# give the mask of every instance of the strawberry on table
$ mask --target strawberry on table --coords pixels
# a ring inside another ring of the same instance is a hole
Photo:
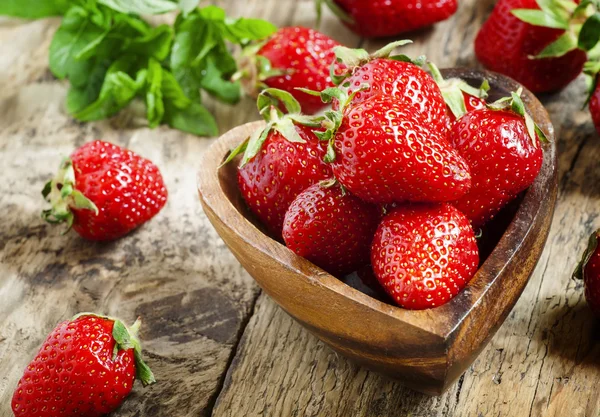
[[[369,263],[371,241],[381,216],[381,211],[377,206],[366,203],[346,192],[336,183],[320,183],[309,187],[297,196],[290,206],[285,217],[283,229],[283,237],[286,244],[293,252],[307,259],[337,277],[342,277]]]
[[[535,0],[499,0],[489,18],[481,28],[475,41],[475,52],[480,62],[489,69],[510,76],[535,93],[555,91],[563,88],[577,77],[581,72],[586,59],[586,53],[578,48],[576,28],[581,28],[581,22],[577,23],[581,11],[576,14],[572,14],[574,2],[559,0],[539,2]],[[551,27],[544,27],[549,21],[553,22]],[[544,5],[544,10],[540,10],[540,4]]]
[[[43,195],[53,206],[49,209],[43,211],[42,218],[51,223],[65,222],[84,238],[92,240],[103,241],[117,239],[148,221],[160,211],[167,201],[167,191],[159,170],[154,164],[131,151],[110,143],[99,141],[92,141],[75,150],[71,156],[62,163],[58,175],[44,186]]]
[[[448,19],[456,12],[458,5],[458,0],[372,0],[368,1],[362,0],[317,0],[317,9],[320,14],[321,3],[327,4],[332,11],[349,27],[356,33],[364,37],[388,37],[430,26],[438,22]]]
[[[36,356],[27,367],[15,390],[12,400],[12,409],[16,417],[99,417],[116,409],[130,393],[135,379],[139,379],[144,386],[155,383],[154,376],[141,357],[141,346],[137,334],[141,323],[139,319],[130,327],[125,326],[120,320],[88,313],[83,313],[76,316],[71,320],[60,323],[47,338]]]
[[[313,90],[320,91],[333,86],[330,75],[330,66],[335,59],[333,48],[340,44],[336,41],[317,31],[302,27],[286,27],[279,30],[264,42],[249,47],[245,50],[241,65],[242,70],[239,74],[246,89],[250,95],[255,96],[264,88],[276,88],[289,92],[298,100],[305,114],[314,114],[325,106],[323,102],[318,98],[297,90],[297,88],[307,88]]]
[[[584,280],[585,295],[587,302],[594,314],[600,317],[600,248],[598,244],[600,237],[600,230],[597,230],[591,235],[586,249],[579,264],[574,273],[575,278]]]
[[[533,183],[541,168],[543,160],[543,154],[540,140],[546,140],[545,136],[526,112],[524,105],[520,97],[520,91],[509,97],[492,104],[490,108],[476,110],[468,113],[455,124],[449,135],[450,142],[466,160],[470,168],[472,180],[471,189],[466,195],[452,203],[471,220],[475,228],[481,227],[492,218],[509,202]]]
[[[451,204],[435,204],[409,205],[397,207],[384,217],[376,232],[372,245],[371,260],[375,274],[383,287],[399,306],[409,309],[425,309],[439,306],[449,301],[471,280],[477,270],[479,258],[475,235],[468,219]]]
[[[327,144],[318,140],[312,129],[320,124],[300,114],[300,105],[290,94],[282,90],[266,89],[259,95],[258,104],[259,110],[267,122],[266,127],[256,132],[239,147],[231,152],[226,162],[233,160],[237,155],[244,153],[238,172],[238,185],[243,198],[250,209],[268,229],[274,237],[280,239],[285,214],[289,206],[300,192],[319,181],[331,178],[332,174],[331,167],[323,161]],[[280,112],[281,102],[286,107],[288,114],[284,115]]]

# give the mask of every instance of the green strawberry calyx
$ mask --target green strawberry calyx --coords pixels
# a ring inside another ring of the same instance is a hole
[[[600,236],[600,228],[593,233],[591,235],[588,241],[588,244],[583,254],[581,259],[576,268],[573,274],[574,279],[585,279],[585,269],[590,259],[597,249],[599,244]]]
[[[600,72],[600,57],[595,57],[595,58],[585,63],[583,71],[586,76],[586,80],[588,87],[588,93],[585,101],[584,106],[588,105],[598,85],[598,75]]]
[[[431,75],[439,87],[443,97],[448,107],[453,113],[457,120],[466,114],[467,110],[465,100],[463,93],[482,99],[487,99],[490,86],[488,80],[485,78],[479,88],[473,87],[464,80],[457,78],[444,79],[438,67],[433,62],[428,62]]]
[[[270,60],[264,56],[260,55],[259,52],[262,48],[269,40],[270,38],[260,41],[254,42],[244,47],[237,61],[238,69],[232,76],[230,81],[234,82],[239,81],[244,91],[247,95],[256,99],[262,90],[268,88],[265,81],[272,77],[282,76],[288,74],[292,70],[287,70],[274,68]]]
[[[511,92],[511,96],[502,98],[493,103],[487,105],[487,107],[492,110],[499,111],[511,111],[524,118],[527,130],[534,146],[537,147],[539,141],[547,143],[548,140],[544,132],[534,121],[526,110],[524,103],[521,98],[522,90],[524,89],[520,88],[515,92]]]
[[[354,49],[342,46],[338,46],[333,49],[337,60],[330,65],[330,76],[333,82],[337,86],[342,85],[346,79],[350,76],[360,67],[375,59],[388,59],[405,62],[409,62],[421,67],[426,61],[426,57],[423,56],[413,59],[403,54],[392,54],[396,48],[412,43],[412,40],[399,40],[388,44],[372,54],[363,49]],[[335,71],[336,63],[344,65],[346,69],[341,73]]]
[[[58,174],[52,180],[46,183],[42,191],[42,194],[45,200],[51,203],[51,208],[42,211],[42,218],[49,223],[56,224],[66,222],[68,226],[65,233],[73,226],[74,216],[72,209],[85,209],[94,211],[97,216],[99,211],[97,206],[82,193],[76,189],[75,178],[75,172],[72,161],[68,158],[62,161]]]
[[[521,20],[532,25],[564,30],[563,34],[536,55],[529,58],[536,59],[565,56],[568,52],[578,49],[590,51],[598,45],[600,38],[600,0],[583,0],[578,3],[570,0],[536,0],[540,9],[513,9],[511,13]]]
[[[85,317],[95,317],[113,322],[113,328],[112,335],[115,341],[113,353],[113,361],[119,351],[133,349],[136,372],[136,378],[140,380],[144,386],[155,384],[156,380],[151,370],[142,358],[142,350],[140,341],[138,335],[141,325],[141,319],[138,317],[132,326],[127,326],[119,319],[87,312],[83,312],[74,316],[70,321],[75,321],[80,318]]]
[[[289,93],[285,91],[273,88],[267,88],[260,93],[257,100],[257,106],[260,114],[267,123],[264,128],[256,130],[249,138],[242,142],[239,146],[232,150],[222,165],[229,163],[239,155],[243,153],[243,155],[240,167],[245,165],[258,154],[268,137],[270,133],[274,131],[280,134],[288,141],[294,143],[306,143],[295,128],[297,124],[316,128],[321,127],[323,117],[306,116],[301,113],[301,107],[298,101]],[[288,112],[283,114],[282,107]]]

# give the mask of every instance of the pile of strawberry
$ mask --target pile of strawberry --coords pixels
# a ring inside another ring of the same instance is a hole
[[[454,297],[473,277],[480,263],[476,232],[534,181],[542,165],[543,156],[540,141],[546,138],[527,113],[518,92],[491,104],[485,103],[487,84],[477,89],[458,79],[444,80],[437,68],[430,63],[432,76],[420,67],[423,60],[413,61],[403,55],[390,55],[395,48],[409,41],[398,41],[373,54],[338,46],[334,48],[336,69],[330,74],[334,86],[319,92],[303,90],[301,94],[317,96],[332,107],[321,116],[303,116],[299,102],[289,92],[267,88],[258,96],[258,109],[268,123],[230,153],[226,163],[243,153],[238,173],[239,189],[249,208],[273,237],[284,242],[288,248],[339,278],[370,264],[379,284],[399,306],[410,309],[424,309],[442,305]]]

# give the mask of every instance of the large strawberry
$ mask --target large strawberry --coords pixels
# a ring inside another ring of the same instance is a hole
[[[371,257],[374,272],[382,286],[398,305],[410,309],[423,309],[440,306],[455,296],[470,280],[476,272],[479,261],[478,249],[474,233],[467,218],[459,210],[448,204],[436,204],[432,205],[410,205],[398,207],[385,216],[378,228],[373,241]]]
[[[600,317],[600,248],[599,244],[600,234],[600,230],[597,230],[591,235],[586,249],[579,264],[575,270],[574,277],[580,279],[584,279],[585,295],[588,304],[594,313]]]
[[[456,12],[458,5],[458,0],[373,0],[369,1],[361,0],[317,0],[317,9],[320,15],[321,3],[326,3],[333,12],[348,26],[359,35],[365,37],[387,37],[430,26],[451,16]]]
[[[480,62],[489,69],[512,77],[534,92],[545,92],[558,90],[566,86],[580,74],[586,58],[586,52],[577,49],[578,43],[577,28],[581,28],[579,17],[583,10],[572,13],[574,3],[561,0],[538,2],[534,0],[499,0],[489,18],[484,24],[478,34],[475,43],[475,52]],[[545,9],[540,9],[540,3]],[[552,27],[543,27],[548,24]]]
[[[333,48],[340,44],[336,41],[317,31],[302,27],[286,27],[279,30],[264,42],[249,47],[245,50],[241,64],[242,69],[239,75],[245,88],[250,95],[256,96],[260,90],[268,87],[280,89],[289,92],[298,100],[305,114],[313,114],[325,106],[320,99],[298,90],[297,88],[307,88],[312,90],[321,91],[328,87],[333,86],[330,74],[330,66],[335,59]]]
[[[518,91],[509,99],[503,99],[489,108],[476,110],[466,114],[455,124],[449,135],[450,142],[466,160],[470,167],[472,179],[471,191],[453,204],[467,215],[475,227],[480,227],[493,217],[509,202],[533,183],[541,168],[543,157],[540,139],[545,139],[543,132],[535,125],[526,111]]]
[[[52,204],[52,208],[42,212],[43,218],[51,223],[65,222],[84,238],[101,241],[117,239],[148,221],[160,211],[167,201],[167,192],[160,171],[153,163],[129,150],[113,144],[101,141],[92,141],[75,150],[61,165],[58,175],[47,183],[43,191],[43,196]]]
[[[351,49],[344,47],[338,47],[334,49],[338,61],[346,67],[342,74],[334,78],[335,84],[346,86],[348,94],[353,95],[353,105],[379,95],[386,95],[412,108],[423,118],[424,122],[433,130],[445,133],[448,123],[445,103],[439,87],[431,76],[421,68],[422,57],[414,61],[404,55],[391,55],[394,49],[411,41],[401,40],[388,45],[371,55],[361,49]],[[338,108],[335,101],[333,108]]]
[[[344,191],[338,184],[315,184],[299,194],[289,207],[284,220],[283,237],[287,246],[297,254],[307,259],[335,276],[341,277],[369,263],[371,240],[380,219],[381,210],[376,206],[366,203]]]
[[[88,313],[83,313],[70,320],[58,324],[45,341],[36,356],[27,367],[15,390],[12,400],[12,409],[16,417],[98,417],[115,410],[130,393],[135,379],[139,379],[144,386],[155,382],[154,376],[141,357],[141,347],[137,334],[140,324],[139,320],[128,329],[120,320]]]
[[[329,129],[323,133],[317,133],[321,138],[329,141],[327,160],[332,162],[334,175],[349,191],[366,201],[376,203],[390,203],[404,200],[426,202],[447,201],[460,198],[470,190],[471,176],[466,162],[450,145],[441,133],[423,123],[422,118],[415,109],[387,95],[376,96],[356,104],[339,89],[330,89],[322,93],[324,98],[336,96],[341,104],[341,110],[337,112],[332,111],[327,113],[328,120],[324,123]]]
[[[311,185],[332,176],[331,167],[323,161],[326,151],[326,143],[321,142],[313,132],[312,124],[308,117],[300,115],[300,105],[289,93],[274,89],[266,89],[259,96],[258,102],[259,110],[267,122],[266,127],[257,131],[239,147],[231,152],[226,162],[230,161],[238,155],[244,153],[238,172],[238,183],[241,193],[249,208],[268,229],[275,238],[280,238],[285,214],[289,206],[299,193]],[[282,102],[288,113],[284,115],[279,111]]]

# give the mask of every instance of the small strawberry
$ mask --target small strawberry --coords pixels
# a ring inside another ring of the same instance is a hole
[[[600,86],[599,82],[600,65],[600,61],[592,61],[586,62],[584,68],[589,87],[587,101],[589,106],[589,110],[595,127],[597,132],[600,133]]]
[[[480,29],[475,42],[475,52],[480,62],[489,69],[510,76],[535,93],[553,91],[562,89],[579,75],[586,60],[586,52],[577,49],[577,30],[581,30],[580,16],[585,10],[572,11],[576,5],[573,1],[555,0],[540,2],[534,0],[499,0],[489,18]]]
[[[325,106],[319,99],[296,89],[307,88],[313,90],[320,91],[333,86],[330,75],[330,66],[335,59],[333,50],[339,43],[320,32],[302,27],[286,27],[279,30],[264,42],[249,47],[245,50],[243,59],[240,65],[242,70],[237,77],[241,78],[246,90],[250,95],[255,96],[264,88],[277,88],[288,92],[294,96],[300,103],[302,110],[305,114],[314,114]]]
[[[289,207],[284,220],[283,237],[286,244],[292,251],[314,263],[334,276],[342,277],[369,263],[370,245],[379,221],[381,212],[377,206],[368,204],[345,192],[336,184],[315,184],[299,194]]]
[[[518,91],[509,98],[503,99],[487,108],[476,110],[468,113],[455,124],[449,135],[450,142],[466,160],[471,170],[472,184],[470,192],[453,203],[457,208],[466,214],[476,228],[480,227],[493,217],[509,202],[533,183],[542,166],[543,156],[540,140],[546,140],[544,134],[534,123],[526,112]]]
[[[594,89],[593,93],[590,98],[589,105],[589,110],[597,132],[600,133],[600,87],[596,81],[596,86]]]
[[[380,224],[373,240],[371,259],[374,271],[379,281],[389,295],[402,307],[410,309],[425,309],[439,306],[449,301],[471,280],[477,270],[479,259],[476,238],[467,218],[458,210],[449,204],[437,204],[433,205],[409,205],[396,208],[386,215]]]
[[[594,314],[600,317],[600,249],[599,244],[600,234],[600,230],[596,230],[591,236],[587,247],[583,255],[581,260],[574,273],[574,277],[580,279],[584,279],[585,295],[587,302]]]
[[[378,95],[386,95],[414,109],[423,119],[426,124],[433,130],[445,133],[448,125],[446,106],[440,89],[432,77],[419,66],[423,58],[414,61],[404,55],[390,56],[394,48],[411,42],[406,40],[391,43],[370,56],[365,50],[340,47],[335,48],[336,57],[346,68],[342,75],[333,77],[336,84],[346,86],[349,95],[354,94],[353,103],[356,104]],[[334,110],[338,104],[334,102]]]
[[[141,357],[141,347],[137,334],[141,323],[138,319],[135,324],[128,328],[119,320],[88,313],[83,313],[76,316],[71,320],[60,323],[47,338],[36,356],[27,367],[15,390],[12,400],[12,409],[16,417],[99,417],[116,409],[130,393],[136,378],[145,386],[155,382],[154,376]]]
[[[320,15],[321,4],[325,3],[351,30],[363,37],[388,37],[430,26],[436,23],[447,19],[456,12],[458,5],[458,0],[373,0],[369,1],[359,0],[317,0],[317,10]]]
[[[258,102],[259,110],[268,123],[265,128],[257,131],[239,147],[231,152],[225,163],[231,161],[238,155],[244,152],[238,173],[238,185],[242,195],[249,208],[267,228],[275,238],[280,239],[286,210],[298,194],[308,187],[322,180],[332,177],[331,167],[323,161],[326,151],[326,143],[320,142],[313,132],[309,118],[300,114],[300,105],[289,93],[274,89],[266,89],[259,96]],[[281,101],[289,113],[285,116],[279,110]]]
[[[344,187],[363,200],[374,203],[390,203],[400,201],[433,202],[457,199],[467,193],[471,184],[471,176],[466,162],[438,131],[428,128],[415,110],[390,96],[384,95],[376,96],[356,104],[339,89],[331,89],[323,92],[323,98],[327,100],[334,96],[341,102],[342,111],[325,113],[328,119],[324,124],[329,128],[323,133],[316,133],[324,140],[329,141],[326,160],[332,162],[334,175]]]
[[[58,175],[46,184],[42,194],[52,204],[52,208],[43,211],[42,217],[51,224],[65,222],[84,238],[99,241],[113,240],[123,236],[152,218],[162,209],[167,199],[167,191],[158,168],[151,162],[128,150],[113,144],[101,141],[92,141],[75,150],[61,165]]]

